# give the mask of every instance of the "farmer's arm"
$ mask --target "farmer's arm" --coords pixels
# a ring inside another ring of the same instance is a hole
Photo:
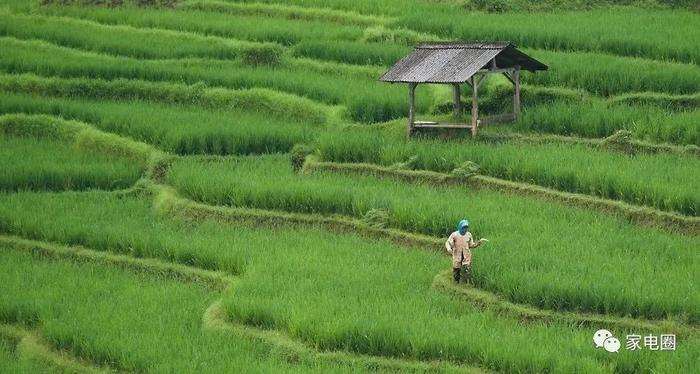
[[[445,247],[448,253],[452,254],[454,247],[454,238],[452,233],[448,238],[445,244]]]
[[[475,248],[479,246],[482,242],[481,240],[476,241],[474,240],[472,235],[470,233],[469,240],[469,247],[471,248]]]

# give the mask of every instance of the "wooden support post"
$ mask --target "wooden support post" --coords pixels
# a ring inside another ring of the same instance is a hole
[[[453,83],[453,105],[454,113],[455,117],[459,117],[461,113],[460,92],[460,87],[458,83]]]
[[[471,77],[472,89],[472,99],[471,122],[471,129],[472,137],[476,137],[478,133],[478,85],[479,83],[474,76]]]
[[[520,67],[516,66],[513,72],[514,93],[513,100],[513,110],[514,120],[516,121],[519,119],[520,113]]]
[[[414,129],[415,113],[415,93],[416,83],[409,83],[409,110],[408,121],[407,134],[407,138],[411,138],[410,137]]]

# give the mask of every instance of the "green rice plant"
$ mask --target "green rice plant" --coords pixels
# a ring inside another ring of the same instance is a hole
[[[393,44],[357,42],[336,42],[330,43],[327,41],[304,41],[294,46],[293,53],[296,56],[300,56],[333,61],[337,61],[351,64],[366,65],[390,65],[394,63],[409,52],[410,48]]]
[[[557,102],[526,109],[515,129],[529,130],[566,135],[572,135],[588,137],[606,137],[621,129],[631,131],[636,138],[654,142],[668,142],[676,144],[688,144],[700,146],[700,111],[673,113],[668,113],[652,107],[631,106],[622,104],[612,105],[596,100],[590,100],[586,103],[576,104]]]
[[[344,365],[304,357],[305,361],[289,362],[275,355],[275,348],[241,334],[221,332],[205,333],[202,329],[202,314],[217,292],[195,283],[179,282],[162,277],[121,270],[116,266],[54,260],[25,253],[11,252],[4,248],[0,252],[0,259],[3,269],[1,288],[4,296],[0,304],[1,320],[30,313],[35,315],[42,335],[50,346],[112,369],[122,371],[147,371],[157,373],[207,371],[290,372],[294,371],[321,372],[352,370]],[[12,361],[0,360],[0,366],[35,370],[25,372],[46,372],[43,366],[23,360],[14,365]],[[35,322],[24,320],[20,317],[18,322]],[[107,290],[110,296],[104,297]]]
[[[41,0],[41,5],[60,5],[99,6],[114,8],[127,5],[133,5],[143,7],[172,7],[180,0]]]
[[[528,324],[488,310],[481,310],[432,290],[433,276],[449,265],[447,258],[425,251],[405,251],[386,242],[343,235],[333,235],[313,228],[305,229],[231,227],[206,220],[191,223],[156,216],[141,199],[96,193],[25,194],[1,195],[2,231],[62,242],[70,241],[100,249],[130,248],[132,253],[164,258],[177,249],[189,247],[195,259],[209,253],[216,258],[240,256],[246,260],[239,281],[223,295],[226,317],[233,322],[280,331],[319,350],[341,350],[381,356],[475,364],[494,370],[530,372],[583,370],[594,373],[633,367],[640,359],[652,369],[689,370],[700,347],[696,337],[689,337],[674,355],[662,356],[650,351],[602,355],[590,347],[590,330],[558,324]],[[133,282],[109,268],[90,270],[93,265],[44,262],[22,255],[1,255],[3,268],[13,269],[0,275],[7,297],[0,300],[0,311],[13,316],[25,311],[39,318],[43,332],[53,344],[98,362],[111,362],[126,370],[182,371],[201,364],[245,367],[246,355],[234,334],[200,334],[203,311],[214,296],[199,290],[194,284],[168,286],[165,280],[151,280],[139,275]],[[505,267],[524,259],[528,264],[534,261],[530,246],[517,246],[519,251],[509,250],[505,240],[503,248],[475,252],[476,262],[495,256]],[[565,272],[573,263],[565,258],[568,267],[548,268],[558,276],[549,286],[563,284],[562,275],[572,283],[582,281]],[[109,302],[92,294],[106,287],[115,291]],[[641,232],[641,240],[672,240],[665,236]],[[481,277],[504,275],[489,268],[478,268]],[[593,223],[597,218],[589,214],[575,215],[571,218]],[[589,274],[600,286],[600,275],[606,276],[607,267]],[[141,252],[145,238],[152,244],[150,253]],[[264,358],[277,356],[267,349],[259,348]],[[638,252],[630,261],[644,261]],[[600,256],[584,256],[588,260],[600,260]],[[25,266],[33,266],[38,271],[27,272]],[[580,297],[592,297],[577,288]],[[28,306],[27,297],[38,301]],[[651,250],[648,245],[634,250]],[[29,272],[32,286],[26,285]],[[159,344],[165,337],[170,344]],[[31,214],[38,209],[45,214]],[[601,251],[603,257],[612,253]]]
[[[66,192],[56,195],[55,199],[45,199],[49,196],[24,192],[0,195],[15,202],[1,207],[4,213],[0,225],[3,233],[10,233],[26,237],[58,242],[69,245],[82,245],[143,258],[160,258],[173,262],[197,267],[209,270],[220,270],[235,274],[242,272],[245,266],[245,256],[239,252],[226,252],[227,244],[219,238],[203,236],[196,241],[189,237],[186,223],[157,219],[152,208],[140,200],[122,195],[107,195],[103,192],[91,191],[82,193]],[[21,205],[17,198],[25,200],[27,204],[36,204],[44,200],[47,215],[43,218],[23,216],[15,210]],[[66,220],[45,226],[49,221],[48,217],[56,214],[63,215]],[[143,235],[145,229],[152,234]],[[102,222],[98,226],[94,222]],[[65,212],[60,214],[59,209]]]
[[[63,120],[45,116],[5,115],[0,117],[0,141],[3,146],[0,150],[3,173],[0,183],[0,188],[7,190],[30,189],[49,189],[53,190],[98,188],[103,189],[116,189],[129,187],[144,173],[148,164],[156,155],[151,148],[143,144],[98,131],[82,123]]]
[[[692,2],[689,0],[622,0],[611,2],[607,0],[572,0],[564,2],[557,0],[546,0],[534,2],[527,0],[500,0],[496,1],[478,0],[473,0],[463,6],[469,9],[485,11],[492,13],[517,12],[549,11],[560,10],[587,10],[603,8],[604,9],[615,7],[627,6],[654,10],[659,9],[668,9],[679,8],[683,9],[692,8]]]
[[[374,43],[392,43],[404,46],[412,46],[420,42],[435,40],[439,40],[439,38],[430,34],[419,33],[406,28],[388,28],[384,26],[376,26],[366,28],[362,40],[363,42]]]
[[[0,38],[0,46],[7,52],[0,55],[0,71],[11,73],[32,73],[40,75],[56,75],[62,77],[77,77],[107,79],[127,78],[154,81],[172,81],[193,84],[204,81],[207,85],[238,89],[257,87],[269,88],[295,94],[330,104],[345,104],[348,108],[348,115],[353,121],[376,122],[402,117],[406,112],[405,91],[401,87],[388,85],[355,77],[313,73],[291,69],[264,67],[247,67],[237,62],[204,60],[183,60],[147,61],[82,52],[38,42],[27,42],[9,38]],[[424,112],[427,108],[424,92],[419,90],[417,109]]]
[[[231,15],[208,11],[189,10],[184,11],[165,9],[153,9],[133,7],[121,7],[113,9],[93,7],[53,6],[45,6],[37,9],[41,14],[63,16],[88,20],[110,25],[126,25],[142,28],[151,28],[171,30],[260,42],[272,42],[284,45],[291,45],[303,40],[329,39],[334,40],[358,40],[362,35],[362,29],[354,26],[339,25],[332,22],[274,18],[259,16],[236,15],[235,22],[231,22]]]
[[[548,86],[552,85],[584,89],[592,93],[606,96],[631,92],[653,91],[666,93],[683,94],[694,94],[700,91],[700,65],[656,61],[639,58],[623,57],[595,53],[581,52],[571,52],[565,53],[526,49],[526,52],[550,66],[548,71],[531,74],[526,73],[521,76],[524,82]]]
[[[577,309],[603,312],[629,313],[654,318],[663,316],[654,312],[666,308],[660,306],[635,309],[642,300],[660,300],[667,289],[663,284],[656,290],[647,289],[639,293],[631,292],[628,299],[615,291],[634,274],[601,274],[600,267],[607,263],[606,271],[614,269],[645,269],[657,263],[657,248],[666,248],[673,253],[671,263],[675,262],[678,256],[687,256],[684,260],[663,266],[678,267],[678,282],[692,288],[683,269],[686,263],[698,263],[700,257],[687,250],[697,239],[676,234],[653,232],[627,224],[623,220],[601,216],[585,210],[560,206],[554,203],[492,192],[467,192],[459,188],[442,188],[428,185],[408,184],[366,176],[352,176],[321,172],[310,174],[295,174],[286,158],[275,156],[206,161],[187,159],[174,161],[167,180],[188,197],[211,204],[281,210],[295,212],[347,215],[360,218],[376,215],[377,209],[388,212],[386,225],[410,231],[445,237],[454,230],[454,225],[460,218],[469,217],[476,235],[487,237],[498,244],[499,254],[488,253],[490,268],[484,281],[488,288],[502,292],[511,300],[522,301],[553,309]],[[571,281],[569,290],[561,283],[549,286],[531,278],[525,286],[516,279],[531,270],[528,265],[537,261],[546,261],[545,269],[538,268],[536,277],[558,277],[562,270]],[[597,301],[580,299],[575,295],[580,283],[593,284],[583,280],[596,275],[602,284],[611,285],[609,290],[601,289]],[[692,313],[693,306],[688,305],[675,313]],[[573,257],[580,259],[575,266],[564,266]],[[676,305],[676,298],[667,298],[666,306]],[[525,234],[536,229],[538,238]],[[652,237],[659,238],[653,244],[646,242]],[[693,290],[687,289],[679,294],[678,298]],[[596,237],[594,245],[586,237]],[[542,259],[541,252],[548,253],[547,259]],[[508,255],[519,258],[505,260]],[[630,253],[620,258],[619,253]],[[507,270],[513,265],[517,270]],[[620,278],[615,281],[607,276]]]
[[[482,174],[505,179],[535,184],[554,189],[597,196],[694,216],[700,212],[700,196],[697,192],[699,160],[691,155],[679,155],[663,154],[630,156],[618,153],[592,149],[583,145],[563,144],[528,144],[519,142],[494,144],[466,140],[455,142],[426,139],[406,141],[403,132],[403,123],[396,126],[375,129],[349,128],[345,131],[322,134],[318,139],[318,146],[322,160],[340,162],[362,162],[375,163],[387,166],[416,157],[415,168],[449,172],[468,160],[480,165]]]
[[[638,91],[654,91],[679,94],[694,94],[700,91],[700,67],[692,64],[661,61],[586,52],[556,52],[532,49],[524,49],[529,55],[549,65],[549,70],[532,73],[526,72],[521,75],[522,82],[546,86],[556,86],[583,89],[596,94],[606,96]],[[409,52],[409,48],[393,44],[376,44],[352,42],[334,43],[320,41],[301,43],[295,50],[296,55],[360,64],[377,64],[392,65]]]
[[[327,10],[338,10],[356,12],[363,15],[378,16],[397,16],[402,14],[402,12],[411,13],[420,11],[424,11],[438,5],[434,2],[428,3],[421,1],[387,0],[382,1],[364,0],[289,0],[285,1],[275,0],[259,0],[254,3],[295,5],[305,8],[313,8]],[[230,0],[224,0],[230,2]]]
[[[257,63],[275,64],[279,63],[282,52],[281,46],[270,43],[254,43],[214,37],[207,37],[189,33],[162,30],[137,28],[126,26],[110,26],[82,20],[78,20],[62,17],[47,17],[36,15],[19,15],[2,12],[3,22],[0,26],[0,35],[11,36],[21,39],[42,39],[58,45],[91,51],[146,59],[161,58],[203,57],[226,59],[243,58],[252,62],[253,56],[258,59]]]
[[[696,121],[691,121],[692,114],[686,112],[700,106],[700,101],[696,100],[696,95],[673,95],[648,92],[624,94],[605,100],[586,94],[585,91],[562,88],[524,85],[521,90],[521,101],[523,105],[523,112],[517,124],[506,129],[518,131],[529,131],[596,138],[609,136],[619,130],[631,130],[636,138],[654,142],[669,142],[681,145],[685,144],[700,145],[695,125]],[[491,114],[511,111],[513,90],[510,82],[497,81],[488,85],[480,102],[480,113]],[[452,109],[451,100],[445,100],[437,104],[436,112],[449,113]],[[681,123],[676,118],[683,115],[687,117]]]
[[[172,104],[197,105],[214,109],[233,109],[259,113],[279,119],[308,123],[314,125],[327,124],[337,120],[338,108],[332,108],[304,98],[267,89],[256,89],[231,90],[220,88],[210,88],[201,82],[190,85],[171,83],[120,79],[109,81],[99,79],[43,77],[31,74],[0,75],[0,91],[47,96],[109,100],[136,100],[161,102]]]
[[[74,143],[75,146],[86,151],[92,151],[119,158],[124,158],[138,165],[144,165],[151,159],[158,156],[158,152],[148,145],[97,130],[84,123],[73,121],[68,121],[43,115],[33,116],[21,114],[12,114],[10,115],[0,116],[0,134],[5,135],[22,137],[24,136],[54,140],[59,139]]]
[[[663,139],[673,143],[685,143],[689,144],[700,145],[700,108],[693,111],[679,112],[668,116],[665,120],[645,126],[638,126],[635,132],[642,138],[657,139]]]
[[[525,108],[522,117],[514,128],[530,131],[534,131],[567,135],[574,135],[595,138],[600,138],[608,136],[620,129],[633,130],[638,122],[649,123],[656,122],[664,113],[658,110],[652,113],[639,108],[621,105],[610,107],[601,101],[589,100],[582,103],[576,104],[561,102],[553,102],[548,104]]]
[[[442,37],[466,40],[510,40],[522,47],[574,51],[604,52],[620,55],[696,63],[700,62],[700,47],[694,41],[700,38],[700,32],[697,27],[698,15],[684,10],[651,10],[616,7],[575,12],[565,11],[527,13],[506,13],[502,14],[466,11],[455,7],[422,8],[420,12],[403,12],[397,24],[417,31],[436,34]],[[608,68],[606,61],[595,61],[602,68]],[[628,68],[634,73],[634,68]]]
[[[127,188],[137,181],[144,171],[144,165],[136,165],[128,160],[118,159],[95,152],[86,152],[70,144],[44,139],[20,138],[0,136],[0,164],[2,171],[0,178],[0,190],[41,190],[45,189],[54,190],[113,189]]]
[[[154,145],[163,150],[179,154],[249,154],[287,152],[297,143],[309,142],[313,133],[306,124],[271,119],[265,115],[235,110],[216,110],[206,109],[196,106],[176,106],[135,101],[127,102],[113,102],[51,98],[42,98],[20,95],[0,95],[0,113],[47,114],[89,123],[102,130],[130,137]]]
[[[673,95],[651,92],[640,92],[638,93],[629,93],[616,96],[609,99],[609,102],[616,104],[623,104],[643,106],[651,106],[666,110],[671,112],[686,111],[700,108],[700,93],[688,95]]]
[[[385,68],[380,66],[358,65],[344,64],[336,62],[323,61],[314,59],[302,58],[291,58],[286,60],[285,67],[290,70],[297,71],[305,71],[309,73],[326,74],[333,75],[337,77],[352,77],[355,79],[363,79],[374,80],[383,73]]]
[[[236,15],[263,16],[273,18],[281,18],[294,20],[321,21],[331,22],[346,25],[371,26],[382,24],[388,22],[385,17],[360,14],[353,11],[342,11],[330,9],[304,7],[300,6],[281,4],[267,4],[255,2],[251,3],[241,3],[222,1],[205,1],[196,0],[192,1],[185,1],[177,5],[177,9],[188,10],[197,10],[224,13]]]

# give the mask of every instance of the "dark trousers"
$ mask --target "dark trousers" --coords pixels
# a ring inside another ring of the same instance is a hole
[[[466,283],[471,283],[471,265],[463,265],[462,267],[458,268],[453,268],[453,278],[456,283],[459,283],[460,279],[464,281]]]

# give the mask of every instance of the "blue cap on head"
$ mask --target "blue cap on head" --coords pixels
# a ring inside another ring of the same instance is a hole
[[[464,219],[460,221],[457,226],[457,230],[460,231],[465,227],[469,227],[469,223],[468,220]]]

